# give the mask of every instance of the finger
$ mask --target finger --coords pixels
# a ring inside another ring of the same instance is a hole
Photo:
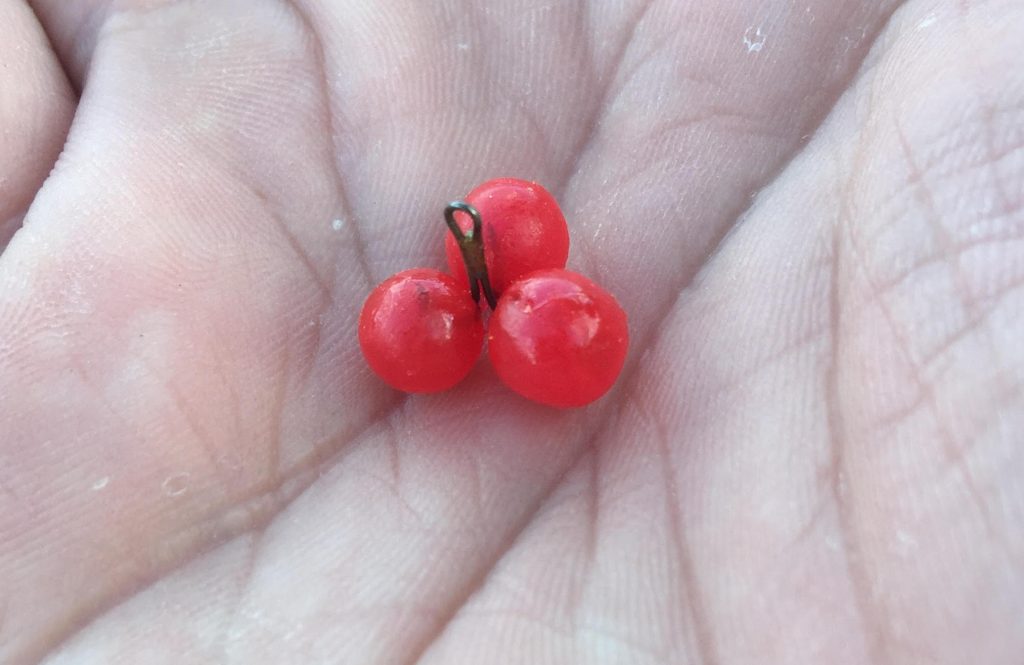
[[[338,186],[314,52],[301,24],[280,2],[177,4],[150,12],[122,12],[105,18],[75,129],[55,173],[0,265],[0,554],[0,597],[18,599],[19,610],[0,621],[0,662],[29,660],[93,611],[224,535],[255,524],[316,472],[315,467],[363,428],[395,397],[370,377],[354,345],[357,308],[370,286],[363,254]]]
[[[0,4],[0,25],[4,26],[4,37],[0,42],[0,90],[4,91],[0,98],[0,254],[21,223],[21,219],[58,155],[74,111],[75,101],[65,76],[30,8],[20,0],[3,0]]]
[[[111,0],[76,0],[76,2],[62,2],[58,0],[27,0],[47,34],[54,50],[63,66],[72,85],[79,91],[83,89],[91,58],[95,47],[99,29],[110,12],[117,5]],[[137,5],[145,6],[142,2]]]
[[[841,305],[837,343],[844,361],[837,365],[835,395],[842,449],[839,468],[847,479],[848,533],[876,649],[883,660],[895,653],[913,653],[953,662],[976,659],[992,662],[1012,661],[1024,648],[1024,485],[1020,481],[1024,463],[1020,434],[1024,429],[1024,348],[1020,343],[1024,323],[1024,123],[1024,86],[1017,43],[1024,29],[1024,8],[1017,2],[998,0],[980,3],[927,3],[904,22],[905,38],[893,46],[888,63],[880,63],[871,94],[865,96],[866,119],[848,175],[849,217],[839,228]]]

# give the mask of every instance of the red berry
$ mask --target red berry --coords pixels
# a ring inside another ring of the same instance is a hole
[[[514,391],[534,401],[557,407],[575,407],[587,404],[602,396],[613,385],[623,366],[628,346],[628,327],[626,315],[614,297],[590,280],[576,273],[556,269],[534,272],[509,287],[499,300],[489,322],[489,356],[499,377]]]
[[[491,286],[498,297],[515,280],[535,270],[550,268],[564,268],[568,254],[569,236],[565,219],[553,196],[539,184],[511,178],[499,178],[484,183],[475,189],[466,197],[466,201],[478,210],[483,222],[484,254]],[[464,289],[468,282],[466,268],[457,243],[449,233],[446,237],[446,253],[450,271]],[[465,214],[458,216],[459,227],[468,232],[473,223]]]
[[[359,341],[368,364],[386,383],[402,391],[426,393],[442,391],[455,385],[469,373],[479,356],[483,341],[483,330],[479,309],[464,287],[459,286],[451,276],[432,269],[413,269],[398,273],[377,286],[365,301],[359,320]]]

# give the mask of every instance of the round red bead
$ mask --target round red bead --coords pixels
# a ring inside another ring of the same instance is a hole
[[[500,299],[489,323],[489,356],[498,375],[512,390],[534,401],[557,407],[576,407],[590,403],[606,393],[615,382],[623,366],[628,347],[628,323],[625,313],[613,296],[590,280],[576,273],[558,269],[534,272],[508,287]]]
[[[499,178],[484,183],[476,188],[466,197],[466,201],[479,211],[483,224],[484,254],[491,286],[498,297],[515,280],[535,270],[565,267],[569,246],[569,235],[565,219],[554,197],[539,184],[512,178]],[[449,234],[446,238],[446,253],[449,269],[460,285],[469,285],[465,265],[456,240]],[[457,215],[459,227],[468,232],[473,224],[467,215]]]
[[[367,298],[359,319],[359,341],[368,364],[389,385],[405,392],[428,393],[446,390],[461,381],[472,369],[482,349],[483,330],[479,309],[464,287],[459,285],[452,276],[430,269],[412,269],[394,275],[376,287]]]

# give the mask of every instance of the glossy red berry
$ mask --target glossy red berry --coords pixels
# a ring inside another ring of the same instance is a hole
[[[621,371],[628,347],[628,326],[626,314],[612,295],[585,277],[568,271],[555,269],[535,272],[512,284],[501,297],[489,321],[489,356],[498,375],[512,390],[534,401],[557,407],[578,407],[592,402],[609,390]]]
[[[539,184],[512,178],[499,178],[484,183],[476,188],[466,197],[466,201],[478,210],[483,221],[484,255],[491,286],[498,296],[514,281],[535,270],[551,268],[564,268],[568,254],[569,236],[565,219],[554,197]],[[449,234],[446,238],[446,253],[450,271],[460,285],[468,285],[466,268],[456,240]],[[463,231],[469,231],[473,221],[466,215],[458,215],[458,224]]]
[[[377,286],[365,301],[359,320],[359,341],[368,364],[389,385],[405,392],[428,393],[441,391],[453,387],[470,372],[481,352],[483,340],[483,330],[479,309],[465,288],[456,283],[452,276],[430,269],[413,269],[398,273]]]

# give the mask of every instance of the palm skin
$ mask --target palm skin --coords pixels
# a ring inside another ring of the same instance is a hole
[[[0,258],[0,663],[1013,663],[1024,648],[1023,292],[1024,79],[1018,53],[1024,10],[1014,0],[873,2],[487,2],[353,1],[80,2],[7,0],[4,10],[18,37],[1,46],[22,57],[3,84],[26,99],[3,107],[3,213],[12,230],[31,201],[23,226]],[[455,391],[433,396],[396,395],[370,374],[357,350],[355,320],[371,285],[405,267],[443,265],[443,204],[491,176],[535,178],[557,194],[574,238],[569,264],[614,292],[631,316],[631,355],[614,392],[585,410],[555,411],[527,403],[503,388],[484,361]],[[41,184],[75,111],[75,120],[53,174]]]

